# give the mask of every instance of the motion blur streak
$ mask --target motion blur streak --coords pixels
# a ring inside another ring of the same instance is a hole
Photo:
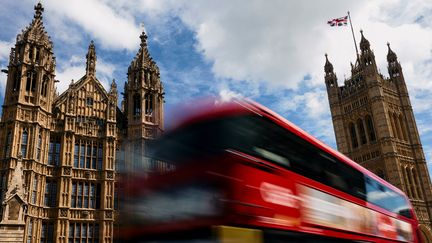
[[[270,110],[252,101],[238,100],[227,102],[207,100],[201,103],[196,101],[193,109],[180,117],[177,123],[159,139],[152,142],[148,147],[146,161],[152,161],[163,166],[164,170],[134,171],[124,174],[120,183],[121,192],[119,205],[120,229],[116,234],[117,241],[123,242],[304,242],[418,242],[418,223],[410,203],[402,192],[341,154],[335,151]]]

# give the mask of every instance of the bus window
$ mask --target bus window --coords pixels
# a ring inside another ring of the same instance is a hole
[[[366,183],[367,201],[383,208],[391,212],[393,212],[409,218],[412,218],[408,202],[407,202],[406,198],[399,194],[384,186],[378,182],[369,177],[366,177]]]

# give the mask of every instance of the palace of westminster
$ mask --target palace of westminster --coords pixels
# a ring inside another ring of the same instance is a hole
[[[32,23],[17,36],[15,46],[11,50],[7,72],[7,81],[0,127],[0,242],[112,242],[117,214],[117,206],[115,181],[119,167],[131,166],[149,171],[167,170],[168,165],[144,157],[146,142],[160,135],[163,131],[164,115],[163,107],[164,95],[158,67],[148,52],[146,34],[142,32],[140,48],[128,68],[121,109],[118,108],[118,91],[114,79],[107,92],[96,77],[96,51],[94,43],[90,43],[86,57],[86,74],[77,81],[71,83],[68,89],[59,96],[56,92],[55,68],[56,63],[51,40],[44,28],[42,20],[43,6],[38,2]],[[422,236],[432,242],[431,220],[432,212],[432,195],[429,175],[400,63],[390,47],[387,58],[390,78],[386,78],[378,72],[373,52],[363,34],[360,44],[361,53],[352,68],[352,76],[340,87],[332,65],[326,57],[325,78],[338,149],[351,158],[404,191],[410,199],[420,220]]]

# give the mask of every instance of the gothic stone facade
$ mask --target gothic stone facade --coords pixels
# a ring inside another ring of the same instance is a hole
[[[351,77],[346,79],[343,86],[338,86],[337,78],[332,66],[326,55],[325,72],[325,79],[338,150],[397,187],[406,193],[411,200],[420,223],[423,236],[432,242],[431,226],[432,206],[432,196],[430,179],[407,88],[401,66],[396,55],[390,48],[389,43],[387,56],[389,77],[385,77],[378,71],[374,54],[370,47],[369,41],[365,38],[361,31],[360,54],[355,65],[352,65]]]
[[[0,126],[0,242],[112,242],[116,212],[115,199],[116,163],[129,161],[124,152],[133,150],[126,145],[139,140],[138,151],[144,150],[146,141],[159,135],[163,128],[163,88],[160,80],[158,67],[148,53],[145,32],[141,36],[141,47],[129,67],[123,102],[124,110],[117,109],[118,95],[116,84],[113,79],[110,89],[106,91],[97,78],[96,71],[97,58],[94,42],[90,44],[86,58],[86,74],[76,82],[72,82],[67,90],[60,95],[56,94],[55,81],[55,59],[52,42],[44,29],[42,19],[43,7],[39,2],[35,7],[35,14],[31,24],[17,36],[15,47],[11,51],[7,74],[7,83]],[[135,162],[155,169],[156,165],[146,165],[147,161],[136,155]]]

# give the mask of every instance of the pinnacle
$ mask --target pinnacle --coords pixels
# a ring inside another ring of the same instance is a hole
[[[42,14],[44,10],[44,9],[40,1],[34,8],[35,12],[34,18],[37,19],[42,19]]]
[[[144,30],[140,36],[141,42],[140,46],[143,47],[147,45],[147,36]]]

